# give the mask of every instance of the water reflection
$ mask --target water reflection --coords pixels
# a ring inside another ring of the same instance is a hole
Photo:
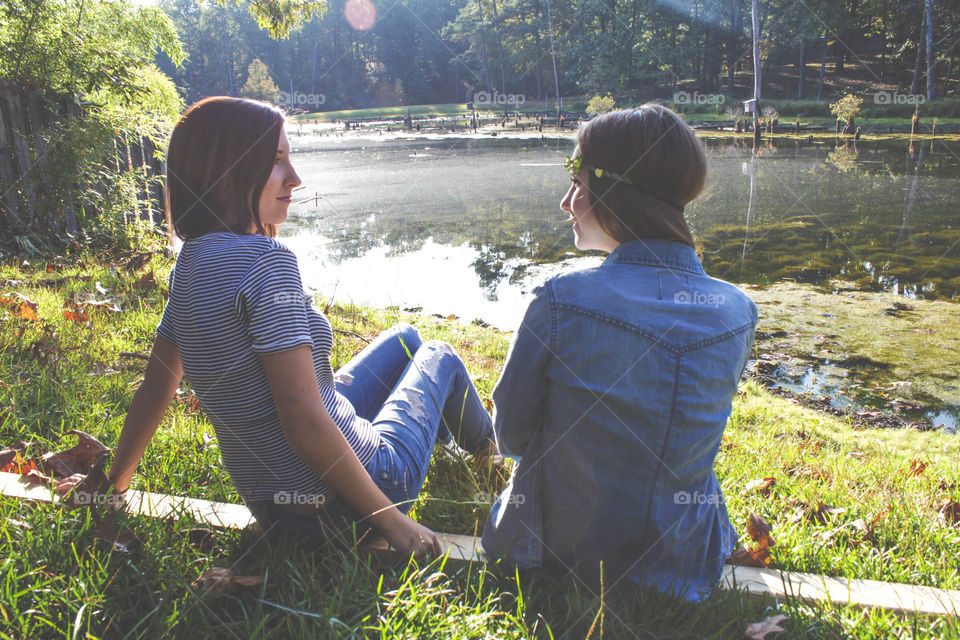
[[[737,140],[705,140],[712,166],[709,193],[688,208],[692,228],[703,246],[705,267],[714,276],[763,285],[785,279],[820,284],[834,278],[850,280],[863,290],[890,290],[910,296],[953,299],[960,291],[960,237],[952,207],[960,166],[954,154],[930,155],[928,145],[865,143],[835,147],[805,142],[768,143],[754,152]],[[559,165],[572,146],[569,140],[476,140],[387,141],[351,140],[315,141],[313,148],[295,148],[295,161],[309,193],[319,198],[295,211],[296,235],[313,234],[324,247],[326,269],[383,247],[388,258],[422,250],[429,238],[434,244],[473,248],[474,284],[488,300],[498,296],[502,283],[522,285],[532,266],[563,261],[574,251],[571,232],[557,206],[567,179]]]
[[[519,324],[530,289],[558,271],[601,263],[600,255],[586,256],[573,247],[571,230],[558,204],[568,184],[561,163],[574,144],[567,140],[317,138],[293,140],[294,162],[306,186],[299,197],[315,199],[291,210],[292,224],[281,227],[281,237],[298,253],[306,284],[327,297],[376,305],[421,308],[427,313],[454,314],[467,321],[478,318],[507,330]],[[711,167],[708,192],[688,209],[688,219],[703,248],[703,265],[711,275],[737,282],[767,285],[786,280],[838,287],[834,280],[852,281],[854,289],[895,292],[909,297],[956,299],[960,288],[960,233],[953,205],[960,169],[956,153],[934,153],[930,144],[860,142],[841,146],[810,141],[767,141],[754,151],[748,139],[704,139]],[[811,364],[795,382],[806,389],[815,374],[817,392],[843,388],[849,367],[826,362]],[[956,425],[956,397],[947,404],[923,401],[952,418],[946,423]],[[868,375],[880,381],[883,372]]]

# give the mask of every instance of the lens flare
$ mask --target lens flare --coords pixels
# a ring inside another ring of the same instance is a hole
[[[346,19],[351,26],[356,30],[364,31],[369,30],[373,26],[376,19],[376,9],[371,0],[347,0],[344,11]]]

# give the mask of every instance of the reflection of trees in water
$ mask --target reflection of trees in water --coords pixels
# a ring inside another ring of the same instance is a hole
[[[373,216],[362,214],[352,219],[327,219],[316,229],[332,240],[328,249],[329,258],[336,262],[359,257],[376,248],[387,247],[387,256],[395,256],[422,249],[428,237],[438,244],[458,246],[466,245],[478,252],[472,264],[488,299],[493,299],[497,285],[505,279],[512,283],[518,282],[531,264],[559,262],[568,251],[574,250],[570,226],[562,222],[564,217],[555,206],[546,212],[541,200],[528,194],[504,194],[500,199],[465,202],[461,211],[401,213],[395,215]]]
[[[692,229],[705,248],[704,265],[716,277],[762,284],[788,278],[816,284],[835,277],[852,280],[865,289],[897,288],[926,297],[955,297],[960,290],[960,233],[950,211],[960,167],[949,154],[929,154],[925,144],[905,153],[906,143],[879,145],[861,141],[857,147],[834,149],[804,142],[775,143],[760,148],[753,162],[749,146],[708,141],[711,177],[707,194],[687,209]],[[390,256],[420,250],[429,237],[437,243],[470,247],[477,252],[472,265],[489,298],[501,282],[520,283],[530,265],[558,262],[573,250],[571,231],[557,205],[562,185],[551,172],[502,174],[505,184],[444,184],[443,203],[426,201],[420,209],[407,202],[373,216],[367,210],[329,216],[316,223],[317,231],[332,239],[329,256],[336,261],[362,256],[373,248],[387,247]],[[750,179],[755,180],[753,207],[750,202]],[[750,165],[758,166],[758,174],[751,176]]]
[[[945,180],[926,171],[924,149],[911,156],[906,168],[901,164],[896,174],[866,170],[852,171],[848,165],[855,150],[841,148],[830,153],[821,167],[793,167],[790,173],[801,178],[788,181],[782,176],[787,167],[765,163],[759,174],[759,207],[749,226],[735,223],[698,225],[697,234],[705,249],[704,263],[710,274],[721,278],[736,274],[746,282],[767,283],[785,279],[818,284],[835,277],[853,281],[862,289],[877,290],[896,286],[900,291],[929,298],[955,298],[960,291],[960,250],[955,245],[960,239],[960,230],[954,228],[943,203],[950,201],[955,180]],[[742,211],[749,209],[751,204],[744,201]],[[924,214],[913,220],[916,210]],[[795,157],[794,163],[806,161]]]

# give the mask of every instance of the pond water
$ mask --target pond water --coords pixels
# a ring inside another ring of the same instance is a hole
[[[298,254],[306,285],[329,299],[455,315],[467,322],[478,319],[509,331],[519,323],[530,290],[555,272],[599,263],[603,257],[577,251],[559,203],[570,181],[560,165],[574,145],[570,139],[419,136],[415,138],[366,135],[351,137],[292,136],[293,162],[305,183],[279,236]],[[959,300],[960,288],[960,227],[954,202],[960,183],[960,143],[865,142],[841,147],[819,141],[771,141],[754,153],[745,139],[705,138],[711,168],[708,192],[686,210],[692,229],[704,248],[703,262],[708,274],[734,282],[764,285],[790,280],[829,289],[833,280],[849,281],[856,290],[893,292],[905,299]],[[960,414],[960,395],[926,401],[925,406],[949,429]],[[815,368],[800,372],[800,384]],[[826,393],[820,376],[816,392]]]

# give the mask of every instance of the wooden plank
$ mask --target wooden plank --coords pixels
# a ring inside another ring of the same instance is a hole
[[[829,601],[841,606],[850,605],[862,608],[880,608],[900,613],[915,613],[945,616],[957,616],[960,612],[960,591],[939,589],[932,587],[868,580],[836,578],[814,574],[726,565],[719,587],[725,590],[746,590],[749,597],[759,600],[766,596],[772,596],[779,599],[797,599],[808,602]]]
[[[254,522],[253,516],[243,504],[224,503],[192,498],[132,490],[127,493],[127,510],[138,515],[149,517],[178,517],[186,513],[192,515],[197,521],[210,526],[229,528],[245,528]],[[59,497],[47,487],[23,484],[18,474],[0,473],[0,485],[4,496],[33,500],[41,502],[59,502]]]
[[[853,606],[861,608],[879,608],[905,614],[912,613],[946,616],[960,616],[960,591],[923,586],[868,580],[836,578],[814,574],[726,565],[718,588],[727,591],[742,591],[749,599],[757,601],[770,597],[780,600],[797,599],[806,602],[831,602],[839,606]],[[149,517],[177,517],[187,512],[200,522],[215,527],[244,528],[254,523],[253,517],[244,505],[218,502],[130,490],[128,497],[128,510]],[[449,554],[448,562],[455,566],[467,563],[488,561],[478,537],[443,533],[438,533],[444,552]],[[57,498],[49,488],[22,484],[18,474],[0,473],[0,487],[4,496],[56,503]],[[384,540],[378,539],[364,546],[365,550],[381,555],[389,555],[391,551]]]

